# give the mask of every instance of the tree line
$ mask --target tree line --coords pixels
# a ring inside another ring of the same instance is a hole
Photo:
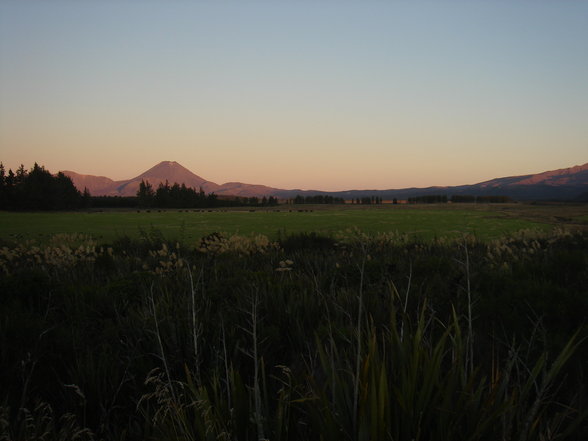
[[[328,195],[322,195],[306,196],[298,195],[291,201],[295,204],[345,204],[345,199]]]
[[[6,172],[4,165],[0,162],[0,208],[10,210],[57,210],[83,208],[89,204],[90,195],[87,189],[82,193],[74,186],[71,178],[60,172],[55,176],[42,166],[35,163],[33,167],[27,171],[22,164],[15,172],[11,169]]]
[[[258,207],[278,205],[278,199],[272,196],[259,198],[255,197],[219,197],[213,193],[205,194],[201,188],[197,190],[175,183],[171,185],[167,182],[160,184],[156,189],[147,181],[142,181],[136,196],[92,196],[86,187],[82,193],[75,186],[70,178],[60,171],[55,175],[45,168],[37,163],[28,171],[22,164],[15,172],[10,168],[7,172],[4,165],[0,161],[0,210],[59,210],[89,208],[205,208],[235,206],[251,206]]]
[[[466,195],[452,195],[449,199],[447,195],[425,195],[408,198],[408,203],[445,203],[449,202],[456,203],[508,203],[513,202],[513,199],[507,196],[497,195],[482,196]]]
[[[278,204],[278,199],[272,196],[260,198],[256,197],[246,197],[220,198],[214,193],[205,193],[202,188],[196,189],[191,187],[187,187],[184,183],[180,184],[176,183],[170,185],[168,181],[164,183],[160,183],[155,190],[149,181],[141,180],[137,194],[137,205],[142,208],[206,208],[236,206],[274,206]]]
[[[231,206],[251,206],[256,207],[277,206],[279,203],[277,197],[271,196],[268,197],[264,196],[262,198],[256,197],[236,197],[228,199],[224,199],[222,203],[227,203]]]
[[[75,187],[70,177],[60,172],[55,175],[36,163],[30,170],[26,170],[22,164],[15,172],[10,168],[7,173],[4,165],[0,162],[0,209],[11,210],[54,210],[73,209],[93,207],[98,208],[115,207],[166,208],[206,208],[236,206],[266,207],[278,205],[278,200],[275,196],[263,197],[220,197],[213,193],[206,194],[201,188],[197,190],[182,184],[160,183],[156,190],[148,181],[142,180],[135,197],[96,196],[94,198],[86,188],[82,193]],[[498,195],[483,196],[463,195],[425,195],[407,198],[409,203],[503,203],[514,202],[510,197]],[[346,204],[343,198],[326,195],[302,196],[298,195],[289,203],[298,204]],[[366,205],[382,204],[382,198],[377,196],[353,198],[350,203]]]
[[[463,195],[453,195],[451,198],[451,202],[456,203],[510,203],[515,201],[508,196],[496,195],[483,196]]]
[[[352,204],[371,205],[373,205],[382,204],[383,202],[382,198],[378,196],[363,196],[365,197],[357,198],[353,198],[351,201]]]

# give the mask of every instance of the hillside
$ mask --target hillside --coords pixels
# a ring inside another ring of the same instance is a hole
[[[67,170],[62,170],[63,173],[71,178],[76,188],[83,192],[86,187],[92,195],[117,195],[116,190],[116,186],[118,183],[109,178],[102,176],[97,176],[81,174]]]
[[[437,186],[424,188],[413,188],[378,190],[353,190],[334,192],[327,192],[318,190],[280,189],[261,185],[232,182],[225,183],[221,185],[207,180],[195,174],[175,161],[163,161],[132,179],[120,181],[115,181],[103,176],[84,175],[71,171],[64,171],[65,174],[71,177],[76,187],[82,191],[87,187],[92,195],[127,196],[135,196],[142,180],[149,181],[155,189],[161,183],[184,183],[187,187],[201,188],[207,193],[213,192],[219,195],[249,197],[255,196],[260,197],[273,195],[282,198],[292,198],[299,194],[304,195],[317,195],[322,194],[349,199],[367,196],[378,196],[384,199],[406,199],[410,197],[435,194],[458,195],[505,195],[517,200],[584,200],[588,192],[588,164],[533,174],[498,178],[474,184],[448,187]]]
[[[166,181],[170,184],[177,183],[182,183],[189,187],[197,189],[201,187],[206,193],[217,192],[219,185],[208,181],[192,172],[175,161],[163,161],[145,172],[135,177],[116,186],[117,193],[124,196],[135,196],[142,180],[147,181],[156,189],[160,183],[165,183]]]
[[[438,194],[449,195],[477,195],[481,196],[496,195],[508,196],[514,199],[523,201],[530,200],[586,200],[588,189],[588,162],[584,165],[527,175],[504,177],[469,185],[453,186],[437,186],[422,188],[413,188],[378,190],[354,190],[335,192],[288,190],[279,191],[276,195],[283,198],[289,198],[298,194],[309,195],[326,194],[347,199],[358,198],[366,196],[377,196],[387,200],[396,199],[406,199],[410,197]]]
[[[163,161],[132,179],[115,181],[106,177],[80,174],[72,171],[63,171],[63,173],[70,177],[77,188],[82,192],[86,187],[93,196],[135,196],[142,180],[147,181],[156,189],[160,183],[179,183],[196,189],[201,188],[207,193],[214,193],[219,195],[249,197],[256,196],[260,197],[274,195],[279,189],[261,185],[248,184],[239,182],[229,182],[221,185],[205,179],[195,174],[175,161]]]

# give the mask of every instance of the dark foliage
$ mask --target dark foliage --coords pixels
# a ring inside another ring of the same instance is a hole
[[[582,343],[560,369],[556,357],[576,332],[578,342],[587,335],[588,307],[588,236],[580,234],[538,238],[517,237],[491,245],[464,238],[463,242],[407,242],[401,239],[359,237],[341,241],[309,232],[281,238],[280,245],[246,252],[215,246],[227,239],[214,233],[190,249],[149,230],[140,240],[123,238],[68,266],[37,259],[7,243],[0,281],[0,403],[8,439],[19,439],[14,430],[22,419],[19,409],[38,409],[38,402],[51,404],[51,412],[38,410],[39,415],[67,415],[103,439],[214,439],[277,439],[304,440],[373,439],[528,439],[557,429],[564,440],[584,440],[588,434],[586,423],[574,409],[588,409],[586,383],[588,348]],[[542,381],[557,364],[557,382],[540,394]],[[542,412],[525,425],[536,401]],[[470,352],[467,328],[471,321],[473,341]],[[436,393],[422,395],[428,386]]]
[[[175,183],[170,186],[168,182],[161,183],[155,191],[151,184],[147,181],[142,180],[137,195],[138,203],[139,207],[144,208],[156,207],[157,208],[206,208],[236,206],[277,206],[278,200],[274,196],[260,198],[254,197],[247,198],[239,197],[224,198],[220,199],[216,194],[212,193],[206,194],[201,188],[197,190],[182,184]]]
[[[60,172],[56,175],[52,175],[49,171],[35,163],[29,172],[21,165],[15,174],[11,169],[6,174],[4,166],[0,162],[0,209],[15,210],[59,210],[80,208],[87,205],[89,196],[87,192],[82,195],[75,187],[70,178]]]
[[[447,195],[425,195],[423,196],[408,197],[408,203],[447,203],[448,200]]]
[[[311,232],[309,233],[304,232],[300,233],[292,234],[285,237],[280,237],[279,241],[280,245],[284,250],[286,252],[291,252],[305,250],[317,250],[332,251],[335,247],[337,243],[335,239],[331,237]]]
[[[364,197],[352,199],[352,203],[355,204],[367,205],[382,204],[383,202],[382,198],[378,196],[364,196]]]
[[[130,196],[91,196],[90,199],[88,208],[98,209],[101,208],[134,208],[138,207],[138,198]]]
[[[306,196],[298,195],[291,201],[295,204],[344,204],[345,200],[342,198],[335,197],[328,195],[322,195]]]

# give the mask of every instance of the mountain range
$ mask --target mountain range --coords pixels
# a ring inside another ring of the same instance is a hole
[[[102,176],[85,175],[70,171],[64,170],[63,173],[71,178],[75,186],[81,191],[86,187],[93,196],[136,196],[141,181],[148,181],[156,189],[160,183],[167,182],[171,185],[175,183],[183,184],[196,189],[202,188],[207,193],[213,193],[220,195],[242,196],[246,197],[255,196],[269,196],[280,190],[262,185],[245,184],[238,182],[230,182],[220,185],[205,179],[195,174],[175,161],[163,161],[132,179],[118,181]]]
[[[175,161],[163,161],[132,179],[118,181],[102,176],[85,175],[64,169],[63,173],[70,177],[76,187],[82,191],[86,187],[93,196],[135,196],[142,180],[149,181],[155,189],[161,183],[179,183],[196,189],[201,188],[206,192],[224,196],[260,197],[273,195],[282,198],[291,198],[299,194],[304,196],[317,195],[329,195],[346,199],[359,198],[366,196],[378,196],[385,200],[396,198],[402,200],[410,197],[436,194],[457,195],[497,195],[508,196],[517,200],[588,200],[588,164],[534,174],[498,178],[470,185],[380,190],[354,190],[331,192],[315,190],[283,189],[237,182],[230,182],[219,185],[195,174]]]

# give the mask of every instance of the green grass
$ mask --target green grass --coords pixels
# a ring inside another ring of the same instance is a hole
[[[56,233],[83,233],[92,235],[100,241],[108,241],[123,235],[138,237],[142,230],[158,229],[165,237],[188,241],[193,241],[213,232],[248,235],[256,232],[275,239],[280,231],[286,234],[313,231],[324,233],[339,233],[355,227],[366,233],[395,232],[413,234],[426,239],[438,236],[457,236],[463,233],[472,233],[485,240],[495,238],[524,229],[549,230],[550,224],[504,215],[499,212],[467,209],[391,207],[346,208],[294,207],[291,212],[283,208],[279,210],[257,210],[253,212],[246,210],[191,212],[174,210],[145,212],[119,211],[59,213],[24,213],[0,212],[0,239],[20,238],[41,240]],[[299,209],[310,210],[314,211],[298,212]]]

